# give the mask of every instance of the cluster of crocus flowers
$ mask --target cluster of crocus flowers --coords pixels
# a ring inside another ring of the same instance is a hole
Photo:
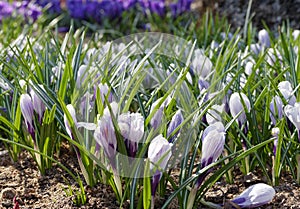
[[[20,98],[20,106],[23,117],[25,121],[26,126],[29,133],[32,137],[34,141],[35,139],[35,132],[34,121],[35,121],[34,117],[35,117],[34,113],[36,113],[37,114],[39,123],[42,124],[43,116],[46,108],[44,103],[41,99],[32,88],[29,93],[31,94],[26,93],[22,94]],[[38,86],[43,89],[43,88],[42,84]]]
[[[251,44],[250,47],[252,51],[256,54],[259,54],[263,49],[268,48],[272,45],[271,44],[269,34],[267,30],[263,29],[258,32],[258,43],[254,44]]]

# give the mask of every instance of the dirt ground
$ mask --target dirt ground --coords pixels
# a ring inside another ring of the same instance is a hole
[[[251,19],[253,26],[259,29],[264,28],[263,22],[273,31],[278,31],[279,27],[281,27],[283,22],[289,20],[289,25],[294,29],[300,29],[300,0],[253,0],[252,3],[250,13],[251,11]],[[215,14],[219,14],[221,16],[225,16],[231,24],[233,30],[239,27],[243,28],[248,7],[250,0],[195,0],[194,7],[198,9],[200,12],[204,12],[208,8],[212,10]]]
[[[93,188],[86,187],[87,199],[87,204],[79,207],[73,204],[72,197],[68,197],[65,191],[68,187],[67,179],[72,186],[76,183],[59,167],[54,165],[52,169],[48,170],[46,176],[40,176],[34,163],[28,153],[24,151],[20,156],[19,162],[13,163],[7,154],[0,156],[0,209],[9,208],[13,208],[13,198],[16,194],[20,208],[25,209],[29,208],[42,209],[48,208],[59,209],[80,208],[84,209],[93,208],[109,209],[120,208],[113,192],[108,185],[99,184]],[[235,175],[234,184],[227,184],[223,178],[216,183],[214,187],[209,190],[205,197],[208,202],[221,203],[226,199],[231,199],[243,191],[246,187],[259,182],[264,182],[264,177],[260,174],[251,174],[245,177],[235,170],[234,177]],[[275,187],[276,195],[271,203],[260,208],[275,208],[300,209],[300,186],[294,181],[290,175],[286,174],[281,179],[280,186]],[[63,164],[76,173],[79,167],[74,155],[71,155],[68,149],[64,149],[60,158]],[[156,200],[156,208],[160,208],[165,199],[161,197]],[[175,200],[169,209],[179,208]],[[129,204],[126,202],[122,208],[127,209]],[[204,205],[198,207],[205,209]],[[69,156],[74,156],[73,158]]]

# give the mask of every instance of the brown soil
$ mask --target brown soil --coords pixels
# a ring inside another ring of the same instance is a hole
[[[120,208],[113,192],[109,186],[103,184],[99,184],[93,188],[85,186],[87,197],[87,204],[79,207],[73,204],[73,197],[68,197],[65,191],[68,187],[68,183],[74,186],[75,184],[74,180],[69,176],[58,166],[54,165],[52,169],[48,170],[46,176],[40,176],[35,164],[30,156],[27,152],[22,152],[18,162],[13,163],[7,154],[0,157],[0,209],[9,208],[13,208],[13,197],[17,193],[17,200],[21,209],[30,208],[51,208],[55,209],[66,208],[94,208],[109,209]],[[264,177],[260,174],[251,174],[245,177],[239,172],[235,170],[235,175],[234,184],[228,184],[222,179],[216,183],[214,187],[208,191],[205,197],[207,201],[218,203],[222,203],[227,199],[231,199],[235,196],[243,191],[247,186],[260,182],[264,182]],[[276,195],[271,203],[261,208],[283,208],[300,209],[300,186],[294,181],[290,175],[286,174],[280,181],[280,186],[275,187]],[[74,155],[72,155],[66,148],[63,152],[60,158],[67,167],[73,171],[78,173],[78,165]],[[156,199],[156,208],[163,204],[165,199],[161,197]],[[179,208],[175,200],[170,207],[172,209]],[[128,201],[121,208],[128,209]],[[206,208],[203,205],[198,208]],[[169,196],[167,194],[165,198]],[[73,158],[69,156],[74,156]]]
[[[283,22],[288,20],[291,27],[295,29],[300,29],[300,0],[253,0],[251,8],[252,19],[253,26],[259,29],[264,28],[263,21],[273,31],[278,31],[278,29],[282,24]],[[233,30],[239,27],[243,28],[245,23],[245,19],[248,7],[250,0],[195,0],[194,7],[198,8],[202,12],[209,8],[214,11],[214,13],[224,16],[228,19],[231,25]]]

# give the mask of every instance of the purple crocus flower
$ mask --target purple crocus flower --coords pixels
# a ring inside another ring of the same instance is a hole
[[[259,31],[258,34],[258,38],[259,42],[261,45],[261,46],[265,47],[269,47],[271,46],[270,42],[270,38],[267,30],[263,29]]]
[[[282,101],[280,97],[279,96],[275,96],[271,101],[270,106],[270,116],[272,124],[273,125],[275,126],[276,124],[277,119],[281,119],[283,116],[283,106],[284,106]]]
[[[23,117],[25,121],[26,126],[29,133],[35,141],[35,136],[34,121],[34,109],[31,98],[28,94],[22,94],[20,98],[20,106]]]
[[[152,140],[149,146],[148,151],[148,157],[151,163],[150,165],[150,169],[154,174],[151,181],[151,191],[152,197],[154,197],[159,182],[162,176],[162,174],[161,169],[165,169],[170,158],[171,158],[172,152],[172,144],[170,143],[160,134]]]
[[[204,131],[202,137],[202,147],[201,164],[201,168],[204,168],[217,160],[222,153],[224,149],[225,139],[225,129],[222,123],[218,122],[214,124],[207,127]],[[199,176],[195,185],[195,188],[199,188],[204,179],[209,173],[211,171],[206,171],[208,172],[205,172]]]
[[[165,107],[167,107],[171,100],[171,99],[169,96],[161,105],[158,109],[153,116],[150,121],[150,125],[155,129],[157,129],[160,125],[161,124],[164,110]],[[154,110],[159,103],[162,98],[160,98],[157,100],[152,104],[150,112],[154,111]]]
[[[32,100],[34,111],[38,114],[38,118],[41,125],[42,123],[42,121],[44,113],[46,108],[44,103],[41,99],[35,92],[32,88],[30,92],[30,93]],[[42,85],[39,85],[41,89],[42,87],[43,91],[44,89]]]
[[[96,129],[94,133],[94,137],[96,141],[103,149],[105,154],[111,163],[112,167],[115,168],[115,157],[117,150],[117,141],[115,131],[112,120],[109,110],[108,111],[106,107],[103,115],[98,122]]]
[[[77,127],[77,123],[76,112],[74,108],[71,104],[69,104],[65,107],[67,107],[68,111],[70,114],[74,123],[75,127]],[[73,137],[71,127],[69,123],[66,115],[64,115],[64,121],[66,129],[67,132],[71,139],[73,139]]]
[[[180,131],[181,130],[177,130],[173,135],[173,132],[181,125],[184,120],[181,110],[178,110],[174,115],[171,120],[170,124],[168,125],[167,134],[167,138],[169,138],[172,134],[172,136],[169,140],[170,143],[173,143],[176,137],[179,135]]]
[[[232,117],[237,117],[236,121],[237,121],[240,127],[247,121],[245,110],[243,104],[244,102],[245,107],[247,112],[249,112],[251,108],[249,99],[248,98],[244,93],[238,93],[236,92],[232,94],[229,101],[229,107]]]
[[[278,142],[278,136],[280,132],[280,129],[276,127],[274,128],[272,128],[272,133],[271,133],[273,137],[275,137],[274,144],[273,153],[275,157],[276,155],[277,148]]]
[[[138,145],[144,134],[144,119],[140,113],[124,113],[126,114],[121,114],[118,118],[118,123],[121,133],[125,140],[125,144],[127,149],[127,152],[130,157],[135,157],[137,151]]]
[[[293,124],[296,128],[297,130],[299,143],[300,141],[300,103],[298,102],[297,101],[294,105],[294,106],[288,104],[284,109],[285,114],[288,118]]]
[[[266,184],[262,183],[258,183],[258,184],[253,185],[248,188],[238,196],[231,201],[239,206],[239,207],[244,208],[256,208],[260,206],[264,205],[268,203],[273,199],[275,195],[275,191],[274,188]]]

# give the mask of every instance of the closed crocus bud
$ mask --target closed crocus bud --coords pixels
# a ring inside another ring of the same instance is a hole
[[[256,43],[257,44],[251,44],[250,47],[251,50],[254,54],[258,55],[262,49],[261,48],[260,44]]]
[[[254,65],[253,62],[248,61],[245,66],[245,74],[249,76],[250,75],[252,74],[252,70]]]
[[[178,110],[172,118],[170,124],[168,125],[167,134],[167,138],[169,138],[172,134],[172,136],[169,140],[169,142],[173,143],[175,138],[177,137],[180,132],[180,130],[177,130],[176,133],[173,134],[173,133],[177,128],[178,127],[179,127],[184,120],[181,110]]]
[[[300,142],[300,103],[298,102],[293,105],[295,106],[289,105],[287,105],[284,109],[285,114],[288,118],[293,124],[296,128],[298,132],[298,139]]]
[[[238,114],[237,121],[240,127],[246,122],[246,117],[245,110],[243,105],[244,103],[247,112],[249,112],[251,108],[250,106],[250,102],[247,96],[243,93],[238,93],[236,92],[232,94],[229,101],[229,107],[232,117],[236,117]]]
[[[88,74],[88,65],[81,65],[79,68],[77,73],[76,86],[79,89],[82,85],[82,84],[85,80]]]
[[[165,169],[170,158],[172,154],[172,144],[170,143],[160,134],[152,140],[149,146],[148,151],[148,157],[151,163],[150,166],[151,173],[152,171],[154,175],[152,178],[151,183],[151,190],[152,196],[154,196],[159,182],[161,178],[162,174],[161,170]]]
[[[41,99],[35,92],[33,89],[31,89],[30,94],[32,99],[33,105],[33,107],[35,111],[38,115],[39,122],[42,123],[43,116],[46,108],[44,103]],[[41,89],[42,87],[43,91],[44,89],[42,85],[39,85]]]
[[[264,30],[260,30],[258,33],[258,39],[260,44],[265,47],[270,47],[271,43],[270,45],[270,38],[268,33],[267,30],[263,29]]]
[[[271,133],[274,138],[275,136],[274,142],[274,146],[273,151],[274,157],[276,154],[277,147],[278,141],[278,136],[280,132],[280,129],[276,127],[274,129],[273,127]]]
[[[194,73],[201,77],[205,79],[211,72],[213,67],[212,62],[208,59],[210,58],[206,57],[200,49],[196,49],[194,53],[195,53],[194,59],[192,61],[192,66],[191,64]]]
[[[201,163],[201,167],[203,168],[212,163],[216,161],[218,157],[222,154],[224,148],[225,140],[225,134],[224,127],[222,123],[218,122],[218,123],[208,126],[204,132],[202,139],[202,150]]]
[[[295,40],[299,37],[300,33],[300,30],[294,30],[292,34],[294,40]]]
[[[20,98],[20,105],[21,111],[25,121],[28,131],[32,137],[34,140],[35,138],[35,131],[33,123],[34,121],[34,110],[31,98],[28,94],[22,94]]]
[[[206,118],[208,124],[211,125],[217,122],[220,122],[222,120],[221,115],[224,110],[225,105],[223,104],[221,105],[212,105],[210,109],[207,111]]]
[[[111,92],[109,92],[109,86],[108,88],[107,84],[103,84],[101,82],[98,86],[99,90],[100,90],[100,94],[102,102],[105,103],[105,98],[106,96],[108,101],[110,104],[113,100],[113,96]]]
[[[110,114],[110,113],[106,114],[103,114],[103,115],[98,122],[96,129],[94,133],[94,137],[96,141],[103,149],[106,156],[107,156],[111,163],[113,168],[114,168],[115,164],[115,158],[117,147],[117,141],[113,124]]]
[[[118,118],[118,125],[120,129],[121,135],[124,137],[128,155],[131,157],[135,157],[137,150],[137,148],[138,144],[142,138],[144,133],[144,119],[140,113],[127,113],[120,115]]]
[[[242,208],[256,208],[263,205],[268,203],[273,199],[275,195],[275,191],[274,188],[266,184],[262,183],[258,183],[258,184],[253,185],[248,188],[237,197],[232,200],[232,202],[236,204]]]
[[[75,111],[74,107],[70,104],[69,104],[65,107],[69,110],[68,111],[70,114],[74,123],[75,127],[77,127],[76,111]],[[73,139],[72,131],[66,115],[65,113],[64,116],[64,122],[66,129],[67,132],[71,139]]]
[[[276,123],[277,119],[281,119],[283,116],[283,106],[284,106],[282,101],[280,97],[279,96],[275,96],[272,100],[270,104],[270,116],[272,124],[272,125],[276,125]]]
[[[161,124],[164,110],[165,107],[170,103],[171,99],[169,96],[161,105],[158,109],[153,116],[150,121],[150,125],[155,129],[157,129],[160,125]],[[150,112],[151,113],[156,107],[160,102],[162,98],[160,98],[154,102],[151,107]]]
[[[296,102],[296,98],[293,94],[293,89],[291,83],[288,81],[283,81],[278,84],[278,88],[280,92],[286,100],[289,103],[287,104],[294,105]]]

